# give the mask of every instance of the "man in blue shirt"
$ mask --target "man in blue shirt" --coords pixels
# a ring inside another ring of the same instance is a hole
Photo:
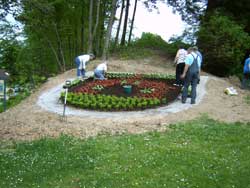
[[[201,64],[201,57],[196,53],[196,49],[192,47],[191,46],[188,50],[188,54],[185,60],[185,67],[182,75],[181,76],[182,79],[184,79],[184,85],[182,95],[182,103],[186,103],[186,101],[188,94],[188,89],[191,83],[191,104],[195,104],[196,96],[196,90],[199,79],[200,70]]]
[[[203,60],[201,52],[199,51],[197,46],[194,46],[193,49],[196,54],[199,55],[201,62],[201,66],[202,64],[202,62]]]
[[[250,84],[250,57],[248,57],[245,61],[243,71],[242,87],[242,89],[246,89],[247,87],[247,82],[249,82]]]

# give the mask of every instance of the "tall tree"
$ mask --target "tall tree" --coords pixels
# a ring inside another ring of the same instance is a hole
[[[5,17],[9,14],[13,15],[17,15],[19,10],[18,6],[19,2],[18,0],[0,0],[0,21],[5,19]]]
[[[193,26],[199,24],[199,22],[201,18],[202,15],[203,17],[205,10],[206,10],[208,1],[215,1],[213,0],[164,0],[168,5],[172,6],[172,7],[175,13],[177,11],[181,16],[184,21]],[[221,1],[219,0],[214,0],[217,1]]]
[[[104,45],[102,58],[103,60],[107,60],[108,56],[108,52],[110,40],[111,36],[112,28],[113,25],[116,12],[116,8],[117,0],[112,0],[111,13],[109,20],[108,26],[105,38],[105,42]]]
[[[97,0],[97,7],[96,16],[96,20],[93,32],[93,38],[97,37],[96,36],[97,29],[99,24],[100,14],[100,0]]]
[[[135,17],[137,6],[137,0],[135,0],[135,2],[133,14],[131,22],[130,30],[129,35],[128,44],[130,44],[132,33],[133,28],[134,24]]]
[[[121,41],[121,46],[124,46],[126,41],[127,26],[127,25],[129,14],[130,0],[126,0],[126,10],[125,17],[124,21],[123,30]]]
[[[95,53],[97,56],[101,56],[102,55],[102,51],[104,42],[105,26],[106,13],[106,9],[108,2],[106,1],[101,1],[100,4],[99,17],[99,21],[98,21],[99,23],[97,29],[97,33],[95,39]]]
[[[93,32],[92,28],[93,20],[93,0],[90,0],[89,11],[89,33],[88,37],[89,35],[88,40],[88,53],[92,53],[93,43],[93,37],[92,32]]]
[[[114,47],[116,47],[119,39],[120,29],[122,21],[124,10],[125,4],[125,0],[122,0],[121,10],[119,18],[119,21],[117,29],[116,34],[114,45]]]

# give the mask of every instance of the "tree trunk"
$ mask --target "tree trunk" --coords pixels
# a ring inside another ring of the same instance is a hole
[[[115,16],[116,10],[116,8],[117,0],[112,0],[112,7],[111,14],[107,30],[105,40],[103,51],[102,58],[103,61],[107,60],[109,47],[109,44],[111,36],[112,28]]]
[[[130,44],[132,33],[134,23],[136,11],[137,5],[137,0],[135,0],[134,11],[133,10],[133,15],[131,23],[129,36],[128,43],[129,44]]]
[[[66,70],[65,64],[66,64],[65,62],[63,49],[62,48],[62,43],[61,38],[58,32],[57,24],[55,22],[54,27],[55,31],[57,40],[58,47],[59,53],[58,51],[59,55],[60,56],[58,56],[61,61],[62,66],[63,70],[64,73]]]
[[[53,46],[52,41],[51,43],[51,39],[50,41],[46,36],[44,36],[48,43],[54,55],[59,68],[60,68],[60,72],[63,72],[63,67],[60,61],[57,53],[54,47]]]
[[[127,25],[129,13],[130,0],[126,0],[126,11],[124,23],[122,36],[121,41],[121,46],[124,46],[125,45],[125,41],[126,35]]]
[[[96,37],[96,43],[95,48],[96,54],[97,56],[102,55],[102,45],[105,43],[103,42],[104,36],[104,32],[105,28],[104,25],[104,21],[106,13],[105,10],[106,10],[105,6],[106,8],[107,1],[106,1],[100,4],[100,14],[101,12],[99,20],[98,31]]]
[[[119,39],[120,28],[121,26],[123,15],[125,4],[125,0],[122,0],[122,5],[120,14],[118,27],[117,30],[115,39],[114,48],[116,47]]]
[[[82,51],[83,53],[84,49],[84,17],[85,19],[84,10],[84,3],[83,2],[82,7],[81,11],[82,9],[81,16],[81,33],[80,42],[81,40],[80,47],[80,51]],[[76,43],[76,54],[79,53],[78,50],[78,43],[77,41],[78,37],[77,32],[78,34],[77,29],[76,27],[76,39],[75,37]]]
[[[92,32],[94,31],[92,31],[93,15],[93,0],[90,0],[89,11],[89,33],[88,48],[88,53],[92,53],[93,49],[92,51],[93,47],[93,37]]]
[[[93,32],[93,38],[95,38],[98,26],[99,22],[100,8],[100,0],[97,0],[97,8],[96,17],[96,21],[95,26]]]
[[[97,34],[97,31],[99,23],[100,15],[100,0],[97,0],[97,5],[96,16],[96,20],[93,32],[93,38],[92,45],[94,43],[96,47],[97,44],[97,36],[96,38]],[[96,55],[96,52],[93,52],[93,48],[95,49],[95,47],[93,47],[92,48],[92,53],[95,53]]]

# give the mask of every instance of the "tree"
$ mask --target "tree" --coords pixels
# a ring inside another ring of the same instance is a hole
[[[112,0],[112,4],[111,9],[112,7],[111,14],[109,20],[106,36],[105,37],[105,41],[103,51],[102,59],[105,60],[107,59],[108,55],[109,44],[111,36],[112,28],[116,12],[116,8],[117,0]]]
[[[115,42],[114,43],[114,47],[116,47],[119,39],[120,28],[121,26],[123,15],[124,10],[125,6],[125,0],[122,0],[121,10],[119,18],[119,21],[116,33]]]
[[[125,44],[126,39],[127,25],[129,13],[130,0],[126,0],[126,10],[125,17],[124,21],[123,30],[121,41],[121,46],[124,46]]]
[[[16,66],[18,54],[22,46],[21,45],[17,40],[13,40],[13,39],[11,40],[1,40],[0,43],[0,52],[1,56],[0,61],[0,69],[4,69],[9,73],[10,73],[12,79],[13,74],[14,75],[19,75],[19,73],[17,69],[16,70]]]
[[[135,17],[137,5],[137,0],[135,0],[135,2],[133,14],[131,23],[129,35],[128,44],[130,44],[132,33],[133,28],[134,24]]]
[[[4,20],[5,18],[8,14],[15,15],[18,13],[19,9],[18,10],[19,1],[17,0],[0,0],[0,21]]]
[[[201,27],[198,33],[198,37],[200,41],[204,41],[205,42],[200,42],[199,46],[204,52],[204,69],[209,72],[219,76],[228,76],[226,75],[241,73],[242,66],[240,65],[241,59],[244,55],[245,50],[249,49],[250,43],[250,36],[244,31],[243,27],[238,24],[234,21],[228,17],[220,14],[219,12],[215,11],[209,18]]]
[[[100,0],[97,0],[97,6],[96,21],[95,26],[93,32],[93,38],[97,37],[96,36],[97,30],[99,24],[100,12]]]
[[[165,0],[165,3],[173,7],[174,12],[176,12],[177,11],[181,16],[184,21],[193,26],[199,24],[199,22],[201,18],[201,16],[203,16],[207,7],[207,5],[206,7],[208,1],[214,1],[212,0]]]
[[[245,26],[243,27],[246,32],[250,33],[250,19],[249,21],[250,13],[250,5],[248,0],[231,1],[229,0],[209,0],[207,4],[206,14],[206,18],[208,16],[209,18],[210,13],[213,13],[213,11],[218,10],[221,12],[223,12],[223,14],[229,16],[235,21]],[[240,11],[240,15],[239,13]]]
[[[92,26],[93,20],[92,22],[93,18],[93,0],[90,0],[89,11],[89,36],[88,41],[89,39],[88,48],[88,53],[92,53],[92,47],[93,49],[92,44],[93,46],[92,42],[93,43]]]

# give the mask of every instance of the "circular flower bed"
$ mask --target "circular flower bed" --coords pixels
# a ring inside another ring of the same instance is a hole
[[[157,74],[144,74],[122,73],[107,73],[107,80],[95,80],[93,77],[83,81],[76,80],[71,83],[67,97],[67,104],[80,108],[87,109],[97,110],[102,111],[124,111],[141,110],[149,108],[153,108],[165,105],[175,100],[181,91],[180,87],[173,86],[174,80],[174,76],[165,75]],[[61,99],[63,100],[65,96],[65,93],[61,93]]]

